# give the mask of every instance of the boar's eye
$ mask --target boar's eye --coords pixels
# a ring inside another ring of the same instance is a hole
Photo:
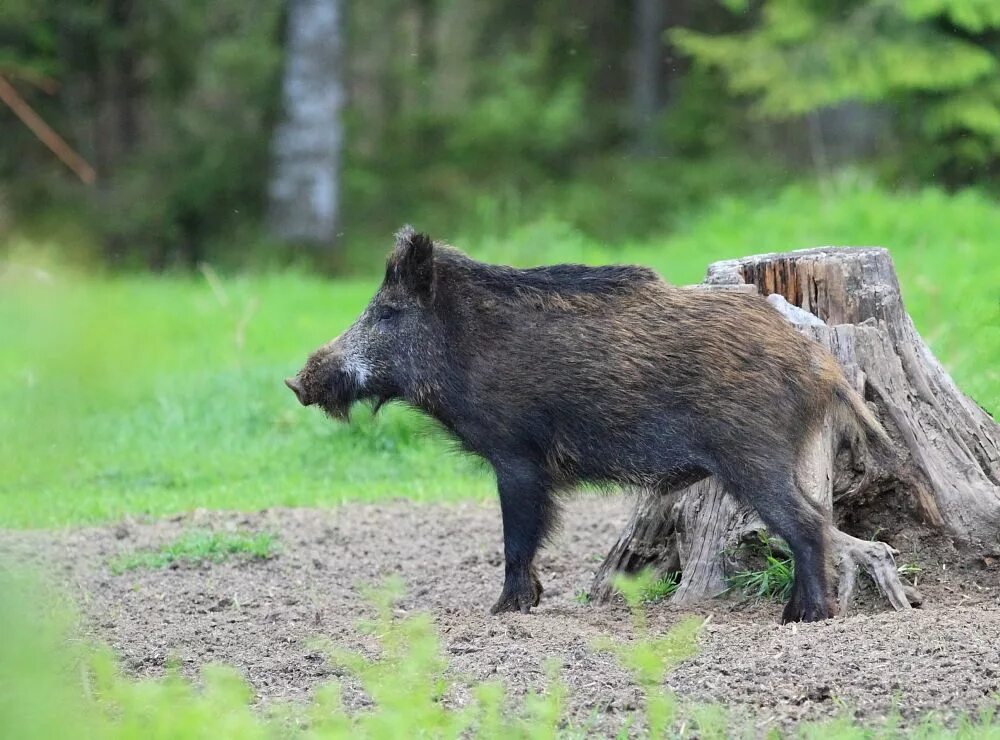
[[[383,324],[387,323],[395,318],[400,312],[399,308],[383,305],[376,308],[374,315],[375,323]]]

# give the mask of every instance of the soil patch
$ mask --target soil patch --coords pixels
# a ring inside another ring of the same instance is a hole
[[[244,673],[261,702],[306,699],[317,685],[334,678],[337,670],[316,652],[311,639],[320,636],[348,649],[372,650],[370,639],[356,630],[356,624],[374,613],[357,588],[397,574],[409,587],[399,611],[428,611],[434,618],[453,673],[473,680],[502,679],[514,696],[545,684],[544,661],[556,657],[569,690],[572,719],[602,734],[615,732],[640,701],[640,692],[612,656],[592,649],[596,637],[630,638],[628,611],[620,604],[596,606],[578,600],[627,518],[631,502],[623,498],[582,497],[567,503],[562,530],[540,558],[539,571],[546,590],[541,604],[531,615],[488,616],[503,578],[501,524],[496,504],[416,505],[407,502],[322,509],[275,509],[257,513],[199,512],[155,522],[126,521],[113,526],[56,531],[0,532],[0,555],[43,563],[55,572],[81,606],[88,631],[117,650],[125,670],[137,675],[161,675],[168,659],[176,659],[193,676],[204,662],[224,662]],[[966,558],[945,543],[911,536],[892,543],[903,551],[901,560],[920,564],[924,608],[897,614],[880,602],[863,600],[852,614],[819,624],[780,626],[781,604],[714,601],[694,612],[712,617],[701,633],[699,653],[668,675],[667,683],[683,700],[725,703],[761,731],[848,712],[872,721],[898,710],[906,723],[933,709],[949,716],[993,705],[1000,688],[1000,563]],[[190,565],[113,574],[108,563],[122,554],[163,545],[194,528],[272,532],[278,537],[281,552],[273,559]],[[665,630],[691,612],[656,603],[648,608],[653,632]],[[346,705],[360,708],[369,700],[348,680],[343,688]],[[450,701],[464,702],[460,691]]]

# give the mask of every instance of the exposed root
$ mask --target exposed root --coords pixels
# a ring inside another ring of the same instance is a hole
[[[841,616],[846,613],[856,588],[858,570],[862,569],[870,576],[896,611],[907,610],[922,603],[922,597],[914,587],[904,584],[900,578],[894,556],[900,554],[886,543],[859,539],[833,528],[831,535],[831,542],[835,563],[839,572],[838,605]]]

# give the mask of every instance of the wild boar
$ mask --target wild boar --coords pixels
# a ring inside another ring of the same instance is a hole
[[[736,498],[753,506],[768,527],[787,541],[796,562],[795,583],[782,619],[812,621],[829,617],[827,525],[823,514],[799,490],[795,475],[808,440],[831,410],[870,439],[885,435],[827,350],[801,335],[759,295],[672,287],[646,267],[559,265],[524,269],[481,263],[406,226],[397,235],[382,283],[364,312],[346,331],[313,353],[297,375],[285,381],[303,405],[317,404],[333,417],[346,420],[353,403],[366,400],[376,408],[397,399],[433,417],[468,451],[484,458],[495,471],[503,522],[506,579],[492,613],[536,607],[543,590],[532,562],[557,519],[557,494],[582,483],[640,486],[665,493],[714,474]]]

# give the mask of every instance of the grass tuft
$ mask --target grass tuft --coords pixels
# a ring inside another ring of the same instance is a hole
[[[275,554],[277,543],[275,536],[268,533],[238,533],[193,531],[184,534],[174,541],[156,550],[146,550],[120,555],[109,562],[112,573],[117,575],[134,569],[157,569],[167,567],[175,563],[220,563],[236,555],[251,559],[267,559]]]
[[[622,574],[617,575],[613,582],[614,587],[623,597],[628,605],[635,610],[645,604],[654,603],[664,600],[675,593],[679,584],[680,574],[676,572],[669,572],[659,578],[653,569],[648,567],[635,574],[626,575]]]
[[[668,598],[674,594],[679,586],[680,578],[680,574],[676,572],[670,572],[663,577],[653,581],[642,595],[644,603],[654,603],[662,601]]]
[[[778,545],[778,541],[767,536],[765,532],[759,532],[757,541],[742,546],[753,557],[763,559],[763,567],[756,569],[750,569],[738,572],[730,577],[730,587],[740,590],[748,596],[785,601],[790,597],[794,581],[794,561],[784,553],[784,548]]]

